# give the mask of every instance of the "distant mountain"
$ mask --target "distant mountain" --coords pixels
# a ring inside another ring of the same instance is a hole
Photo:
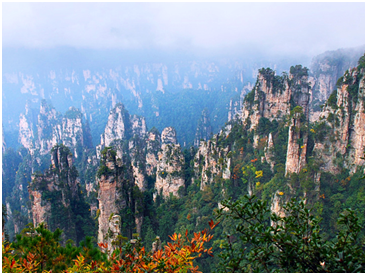
[[[336,83],[339,77],[343,75],[345,71],[356,66],[360,57],[364,54],[365,50],[364,46],[362,47],[347,49],[339,49],[335,51],[328,51],[313,58],[311,64],[310,69],[312,88],[312,93],[311,108],[314,112],[310,120],[315,120],[318,115],[321,108],[320,106],[328,99],[330,95],[336,88]]]
[[[80,110],[84,118],[89,121],[94,145],[98,143],[110,110],[120,101],[130,112],[146,118],[148,128],[157,127],[160,131],[172,125],[176,128],[179,142],[182,146],[193,144],[198,121],[204,108],[208,108],[208,114],[214,131],[218,131],[223,123],[227,121],[231,98],[240,94],[244,87],[252,84],[256,79],[257,70],[262,67],[269,67],[282,71],[294,63],[290,60],[269,61],[251,56],[238,58],[204,58],[196,56],[180,55],[168,53],[145,53],[113,51],[96,51],[70,48],[65,48],[38,50],[14,49],[3,49],[3,125],[6,139],[12,146],[16,146],[14,140],[19,127],[19,117],[27,103],[29,109],[38,109],[43,98],[58,111],[64,113],[72,106]],[[184,118],[188,118],[186,122],[179,121]],[[185,123],[185,129],[179,126]]]

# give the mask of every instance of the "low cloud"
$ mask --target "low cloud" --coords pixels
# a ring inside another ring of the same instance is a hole
[[[220,51],[260,49],[269,53],[316,54],[327,50],[364,45],[365,24],[364,3],[247,3],[96,3],[3,3],[3,47],[47,48],[61,46],[96,49],[160,49],[198,51]]]

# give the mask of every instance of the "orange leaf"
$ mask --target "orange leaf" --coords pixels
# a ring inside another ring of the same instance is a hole
[[[171,240],[175,241],[176,239],[177,241],[177,234],[175,233],[171,236],[169,236]]]
[[[212,248],[213,247],[209,248],[208,252],[207,252],[209,256],[214,257],[212,251],[211,252]]]
[[[214,220],[210,220],[209,225],[212,230],[217,224],[218,226],[219,222],[219,220],[215,225],[213,221]]]
[[[200,235],[200,233],[195,233],[194,231],[194,238],[195,240],[199,239]]]
[[[170,243],[168,243],[169,248],[173,251],[175,251],[175,247]]]

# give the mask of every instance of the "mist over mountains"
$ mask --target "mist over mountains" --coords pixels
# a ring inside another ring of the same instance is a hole
[[[120,101],[132,113],[146,117],[148,128],[156,127],[161,131],[165,127],[174,126],[178,133],[178,140],[182,146],[193,144],[198,121],[203,110],[207,107],[214,134],[227,120],[232,104],[240,104],[241,99],[250,90],[256,79],[258,68],[270,67],[280,74],[294,64],[305,64],[313,69],[318,61],[330,58],[339,63],[337,75],[356,62],[363,51],[363,47],[345,50],[340,50],[322,54],[316,58],[306,57],[265,56],[260,54],[237,56],[214,56],[209,53],[205,54],[189,52],[179,53],[171,51],[106,50],[80,49],[69,47],[47,49],[3,48],[3,127],[7,143],[16,145],[19,115],[25,111],[25,107],[32,109],[39,109],[41,100],[46,99],[58,112],[65,113],[71,105],[81,110],[85,119],[89,120],[94,144],[98,143],[109,111]],[[186,122],[179,121],[187,118]]]
[[[56,3],[7,2],[2,4],[2,206],[3,272],[190,272],[304,272],[365,272],[365,3],[319,2],[247,2],[219,3],[170,2]]]

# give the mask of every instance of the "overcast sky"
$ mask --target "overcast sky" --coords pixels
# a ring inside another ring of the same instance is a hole
[[[2,3],[2,23],[3,47],[20,47],[40,48],[60,46],[70,46],[80,48],[113,49],[177,49],[213,51],[233,51],[247,49],[263,50],[269,53],[290,53],[315,54],[340,48],[362,46],[365,40],[365,3],[319,3],[315,2],[297,3],[192,3],[51,3],[10,3]]]

